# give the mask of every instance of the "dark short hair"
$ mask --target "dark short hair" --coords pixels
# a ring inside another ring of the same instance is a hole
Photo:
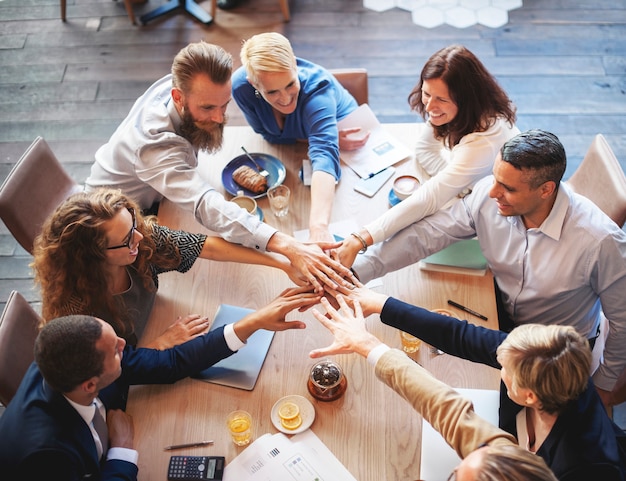
[[[528,176],[528,182],[533,190],[549,180],[559,184],[566,170],[566,154],[563,146],[555,134],[538,129],[533,129],[521,133],[506,142],[500,150],[502,160],[510,164],[518,170],[525,172]]]
[[[72,315],[57,318],[50,321],[41,330],[35,342],[34,354],[35,360],[46,382],[54,389],[63,393],[70,392],[83,382],[95,376],[99,376],[103,373],[105,353],[97,349],[96,345],[102,334],[102,325],[95,317],[83,315]]]

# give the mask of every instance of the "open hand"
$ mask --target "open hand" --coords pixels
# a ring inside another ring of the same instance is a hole
[[[310,351],[310,357],[317,358],[331,355],[356,352],[366,357],[372,349],[382,343],[366,330],[364,317],[359,301],[354,301],[354,308],[350,307],[342,295],[337,295],[339,310],[332,307],[327,299],[323,298],[321,302],[327,312],[327,317],[316,309],[312,310],[314,317],[330,331],[334,337],[333,343],[329,346]]]
[[[340,129],[338,134],[339,134],[338,140],[340,149],[345,151],[349,151],[356,150],[362,147],[366,144],[368,140],[370,135],[369,131],[364,134],[359,136],[355,135],[363,130],[359,127],[354,127],[352,128]]]
[[[316,291],[321,293],[324,285],[335,288],[339,285],[345,285],[344,277],[350,275],[350,270],[332,258],[325,252],[335,249],[342,244],[338,242],[319,242],[310,244],[294,243],[290,248],[288,254],[285,254],[289,259],[294,267],[306,278]]]
[[[234,330],[236,334],[242,342],[246,342],[249,337],[259,329],[264,329],[272,331],[282,331],[290,329],[302,329],[306,328],[306,324],[302,320],[286,321],[285,316],[294,310],[302,310],[307,309],[320,302],[321,294],[314,292],[311,286],[305,286],[286,289],[280,295],[267,305],[246,316],[234,324]]]
[[[134,425],[132,417],[123,411],[121,410],[108,410],[106,418],[107,426],[109,435],[110,447],[120,447],[133,449],[134,437]]]
[[[202,317],[193,313],[183,318],[179,316],[175,323],[171,325],[157,338],[145,347],[163,350],[170,348],[188,341],[203,334],[208,328],[210,323],[207,317]]]
[[[339,295],[343,296],[345,301],[351,308],[355,309],[355,301],[359,302],[363,316],[367,317],[372,314],[379,314],[381,313],[385,303],[389,297],[388,295],[375,292],[365,286],[352,274],[347,280],[350,284],[339,286],[335,289],[325,288],[326,298],[335,309],[340,308],[337,299]]]

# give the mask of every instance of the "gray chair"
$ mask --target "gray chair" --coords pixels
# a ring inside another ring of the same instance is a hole
[[[6,406],[14,396],[29,366],[34,361],[34,345],[39,329],[41,318],[21,294],[16,291],[12,291],[0,318],[0,403]]]
[[[602,134],[597,134],[578,168],[566,182],[574,191],[590,199],[604,212],[622,228],[626,220],[626,176],[611,148]]]
[[[0,217],[20,245],[31,254],[34,240],[40,232],[44,222],[54,209],[72,194],[82,190],[81,186],[70,177],[43,138],[38,137],[21,157],[11,171],[0,188]]]
[[[368,102],[368,76],[366,68],[344,68],[342,69],[328,69],[338,81],[350,92],[357,102],[359,106]]]

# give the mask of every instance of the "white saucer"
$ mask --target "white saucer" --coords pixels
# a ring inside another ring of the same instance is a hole
[[[311,402],[307,399],[299,395],[288,395],[278,400],[273,406],[271,412],[271,420],[276,429],[286,434],[296,434],[304,431],[312,425],[315,417],[315,409]],[[300,410],[300,415],[302,418],[302,424],[297,428],[293,430],[289,430],[282,426],[281,420],[278,414],[278,410],[281,405],[288,401],[293,402],[299,406]]]

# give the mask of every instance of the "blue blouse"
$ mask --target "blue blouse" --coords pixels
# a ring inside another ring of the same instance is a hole
[[[286,116],[283,130],[278,127],[271,105],[262,98],[256,97],[254,87],[247,81],[245,68],[241,67],[234,72],[232,79],[233,97],[251,127],[267,141],[274,144],[285,144],[294,143],[298,140],[308,140],[309,144],[308,154],[314,171],[324,171],[334,176],[337,181],[340,177],[339,148],[337,122],[357,108],[357,103],[351,95],[335,78],[332,74],[322,67],[306,60],[297,58],[297,66],[300,89],[297,106],[294,112]]]

